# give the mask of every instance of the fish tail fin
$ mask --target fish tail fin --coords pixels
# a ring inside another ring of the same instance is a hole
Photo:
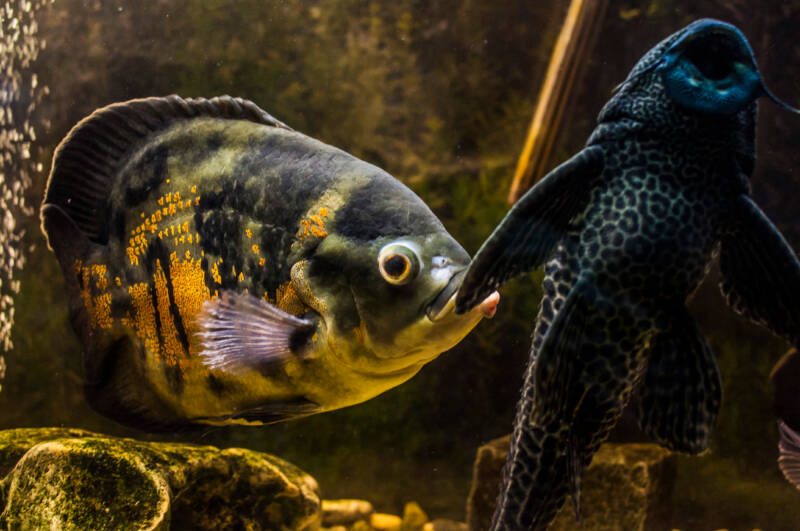
[[[80,296],[80,274],[78,266],[92,251],[94,246],[78,227],[73,220],[60,206],[52,204],[45,204],[41,210],[42,230],[47,236],[49,246],[54,252],[61,266],[65,279],[70,319],[75,330],[82,337],[89,333],[89,319],[83,302]]]
[[[780,436],[779,443],[779,466],[786,479],[800,490],[800,432],[794,430],[781,420],[778,423]]]
[[[45,195],[43,206],[56,205],[71,219],[73,223],[90,241],[103,245],[109,240],[109,200],[115,180],[135,149],[142,145],[144,139],[166,128],[176,121],[202,117],[247,120],[277,127],[289,128],[249,101],[228,96],[222,96],[210,99],[185,99],[173,96],[138,99],[112,105],[99,109],[75,125],[56,149]],[[53,239],[43,218],[43,229],[52,249]]]

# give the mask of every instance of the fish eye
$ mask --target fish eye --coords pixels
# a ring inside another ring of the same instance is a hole
[[[381,249],[378,258],[378,263],[380,272],[385,281],[391,284],[398,285],[406,284],[416,277],[419,271],[419,259],[417,253],[412,249],[405,245],[396,243],[387,245]]]

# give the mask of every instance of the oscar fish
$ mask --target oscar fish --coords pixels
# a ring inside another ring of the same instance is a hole
[[[800,337],[800,263],[785,239],[749,196],[749,182],[755,163],[756,99],[765,95],[791,110],[766,90],[747,39],[734,25],[703,18],[668,37],[642,57],[599,114],[598,123],[583,150],[548,174],[519,200],[476,254],[457,296],[457,311],[466,311],[509,278],[544,265],[543,293],[492,530],[544,530],[569,494],[580,518],[580,476],[634,395],[638,421],[644,432],[669,449],[695,454],[706,451],[721,402],[721,382],[717,364],[700,328],[685,306],[718,254],[722,291],[733,309],[797,346]]]
[[[458,343],[483,317],[493,315],[500,295],[492,294],[474,311],[462,316],[452,312],[455,296],[470,258],[418,196],[383,170],[289,128],[252,103],[238,98],[188,99],[174,96],[134,100],[101,108],[76,125],[56,149],[41,214],[43,231],[63,270],[68,292],[71,322],[83,345],[86,397],[95,410],[123,424],[154,431],[210,424],[266,424],[300,417],[360,403],[413,377],[423,365]]]

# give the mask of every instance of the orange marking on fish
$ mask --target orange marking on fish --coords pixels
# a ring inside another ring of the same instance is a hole
[[[221,276],[219,270],[218,263],[214,263],[211,270],[212,277],[217,284],[221,284],[222,281]]]
[[[196,330],[196,321],[195,317],[200,311],[205,301],[212,298],[209,289],[205,284],[205,276],[200,261],[187,260],[181,261],[170,259],[170,277],[172,284],[175,303],[178,308],[180,316],[186,330],[187,336],[191,338]],[[193,349],[193,344],[190,340],[190,355]]]
[[[155,314],[155,310],[152,304],[152,300],[148,283],[143,282],[132,285],[128,289],[134,308],[134,318],[132,322],[135,328],[136,334],[144,344],[146,349],[158,360],[160,356],[160,351],[156,327]]]

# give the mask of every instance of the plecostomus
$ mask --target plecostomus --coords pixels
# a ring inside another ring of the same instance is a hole
[[[754,168],[756,98],[770,95],[762,81],[749,45],[737,27],[706,18],[693,23],[656,45],[639,61],[602,110],[585,149],[547,175],[514,206],[476,255],[457,297],[457,311],[467,311],[511,277],[546,264],[542,301],[533,336],[531,354],[492,530],[545,530],[570,491],[579,516],[580,475],[635,393],[640,427],[658,442],[674,450],[696,454],[707,449],[721,399],[721,381],[715,361],[700,329],[684,304],[703,279],[715,254],[719,255],[723,292],[732,308],[797,345],[800,338],[800,263],[782,236],[749,196],[749,178]]]

